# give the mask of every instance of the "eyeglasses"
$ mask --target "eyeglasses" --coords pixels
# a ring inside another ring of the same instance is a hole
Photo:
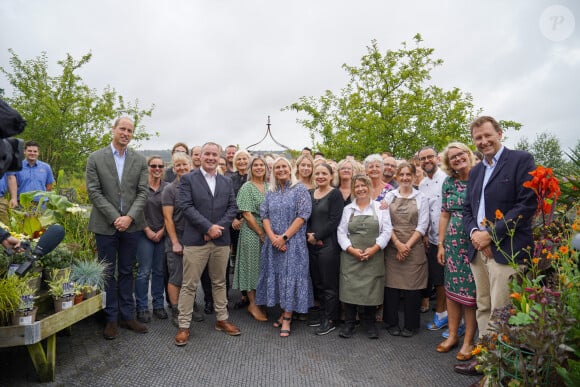
[[[165,166],[161,164],[161,165],[156,164],[152,164],[148,166],[153,169],[163,169],[164,167]]]
[[[433,155],[429,155],[424,157],[419,158],[420,161],[423,162],[427,161],[431,161],[437,156]]]
[[[462,151],[452,156],[449,156],[449,160],[452,161],[454,161],[458,159],[463,156],[466,152]]]

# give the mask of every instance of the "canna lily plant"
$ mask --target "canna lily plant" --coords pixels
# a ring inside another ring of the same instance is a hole
[[[520,219],[506,219],[501,211],[496,210],[494,222],[485,220],[496,246],[516,271],[510,282],[510,304],[493,311],[490,322],[490,329],[493,333],[485,336],[472,353],[478,357],[479,366],[490,385],[508,385],[512,386],[535,385],[545,386],[554,385],[578,385],[580,374],[580,275],[578,267],[579,252],[573,249],[571,239],[580,229],[580,208],[578,203],[568,212],[558,212],[556,206],[560,191],[559,182],[550,169],[539,166],[530,173],[533,178],[523,185],[535,191],[538,202],[538,208],[534,221],[535,246],[518,253],[527,254],[525,270],[518,266],[514,257],[501,250],[495,231],[499,221],[506,228],[508,237],[513,237]]]

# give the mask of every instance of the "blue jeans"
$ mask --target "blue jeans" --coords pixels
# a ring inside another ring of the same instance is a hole
[[[117,322],[120,313],[121,320],[131,320],[135,319],[135,306],[133,298],[133,271],[138,241],[142,232],[116,232],[112,235],[95,234],[96,238],[96,243],[99,259],[107,262],[105,291],[107,292],[106,299],[105,315],[108,322]],[[117,270],[117,276],[114,275]]]
[[[137,311],[141,311],[148,310],[148,301],[149,279],[151,277],[151,292],[153,308],[159,309],[164,307],[164,266],[165,244],[165,237],[156,243],[147,238],[143,232],[138,243],[137,254],[138,270],[135,285],[135,295]]]

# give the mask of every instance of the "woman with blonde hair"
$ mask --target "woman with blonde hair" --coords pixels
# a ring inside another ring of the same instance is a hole
[[[296,165],[294,174],[297,180],[304,185],[307,189],[311,189],[315,188],[313,173],[314,173],[314,159],[308,154],[301,154],[296,161]]]
[[[442,169],[449,175],[445,180],[442,187],[442,210],[439,222],[439,234],[437,258],[440,264],[445,266],[445,288],[447,304],[449,333],[447,338],[435,348],[439,352],[447,352],[459,345],[461,315],[464,315],[465,327],[465,336],[462,345],[455,358],[460,361],[467,361],[471,359],[475,333],[477,328],[476,311],[476,291],[474,278],[470,266],[468,256],[468,246],[470,239],[463,229],[463,205],[468,185],[469,172],[475,164],[475,158],[472,152],[465,144],[458,142],[451,142],[442,153]]]
[[[260,271],[256,293],[256,304],[272,307],[278,303],[284,312],[273,325],[280,329],[280,337],[286,337],[290,336],[290,326],[293,312],[307,313],[309,307],[313,306],[313,291],[309,271],[309,258],[306,237],[306,225],[311,213],[312,204],[309,192],[303,184],[295,183],[292,178],[291,165],[287,158],[280,157],[274,161],[269,188],[261,205],[260,212],[266,237],[262,250],[260,265]]]

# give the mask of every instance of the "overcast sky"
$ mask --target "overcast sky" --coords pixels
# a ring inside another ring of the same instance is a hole
[[[155,104],[153,116],[143,121],[148,130],[160,132],[160,137],[141,145],[141,149],[168,149],[179,140],[191,145],[211,141],[245,147],[260,140],[265,134],[267,115],[271,116],[273,135],[279,142],[296,149],[312,145],[308,131],[296,123],[297,113],[279,110],[305,96],[321,96],[327,89],[337,92],[346,85],[347,78],[341,64],[358,65],[372,39],[376,39],[382,52],[399,49],[402,41],[410,42],[417,32],[423,36],[425,46],[435,48],[435,57],[443,59],[445,63],[433,72],[433,83],[445,89],[456,87],[472,94],[475,106],[498,119],[518,121],[524,125],[520,132],[508,133],[507,145],[514,145],[522,135],[533,141],[538,133],[548,131],[557,135],[563,147],[573,146],[580,137],[580,4],[575,0],[547,1],[458,1],[314,0],[275,1],[239,0],[121,0],[80,1],[76,0],[1,0],[0,5],[0,66],[8,68],[9,48],[13,48],[21,59],[31,59],[46,50],[53,74],[57,69],[56,62],[69,53],[77,59],[91,51],[93,58],[79,73],[89,86],[100,91],[109,84],[128,100],[138,99],[143,108]],[[0,75],[0,87],[10,91],[6,78]],[[556,3],[565,7],[550,9]]]

